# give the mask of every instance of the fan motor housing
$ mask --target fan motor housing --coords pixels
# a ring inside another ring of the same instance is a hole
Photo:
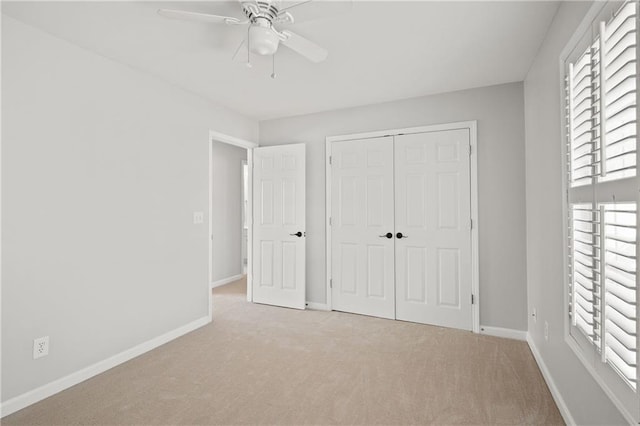
[[[272,0],[260,0],[255,2],[246,2],[242,3],[242,9],[245,14],[251,22],[255,22],[259,18],[264,18],[271,22],[278,16],[279,10],[277,6],[276,1]]]

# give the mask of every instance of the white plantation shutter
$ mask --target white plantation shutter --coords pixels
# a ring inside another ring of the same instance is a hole
[[[573,244],[572,259],[570,270],[572,277],[572,324],[578,328],[591,342],[598,342],[597,336],[599,335],[597,323],[599,316],[600,305],[599,298],[599,273],[600,269],[599,260],[599,245],[597,212],[592,209],[592,204],[573,204],[571,208],[572,223],[570,228],[572,232],[571,239]]]
[[[596,172],[596,156],[594,134],[593,86],[592,82],[593,78],[592,55],[591,49],[587,49],[575,64],[569,64],[569,81],[568,106],[570,111],[568,123],[571,137],[569,165],[570,180],[571,186],[590,184]]]
[[[636,240],[637,232],[636,203],[627,203],[623,204],[604,204],[600,207],[604,217],[603,227],[604,245],[605,296],[604,301],[604,316],[605,321],[603,338],[604,344],[603,361],[609,363],[624,380],[629,385],[635,390],[637,379],[636,363],[637,321],[636,276]]]
[[[610,19],[596,23],[593,34],[566,64],[566,86],[567,184],[569,300],[570,333],[586,352],[592,351],[596,371],[603,371],[602,376],[618,382],[611,387],[629,401],[627,393],[632,394],[637,414],[638,307],[637,238],[638,221],[637,132],[638,113],[637,109],[638,75],[637,71],[638,39],[638,0],[625,2]]]
[[[611,22],[604,26],[603,35],[603,73],[605,133],[602,180],[618,179],[635,175],[636,163],[636,134],[637,114],[636,110],[637,82],[637,2],[633,1],[625,4]]]

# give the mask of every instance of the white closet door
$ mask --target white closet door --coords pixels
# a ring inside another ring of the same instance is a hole
[[[372,139],[334,142],[332,146],[331,231],[332,257],[331,261],[332,293],[332,306],[334,310],[350,312],[387,318],[394,318],[394,251],[393,142],[393,136]]]
[[[253,181],[253,302],[300,309],[305,309],[305,144],[293,144],[289,145],[258,148],[253,149],[254,166]]]
[[[472,330],[471,282],[470,177],[469,148],[469,129],[454,130],[396,136],[395,141],[395,169],[396,233],[404,236],[395,240],[396,274],[396,319]]]

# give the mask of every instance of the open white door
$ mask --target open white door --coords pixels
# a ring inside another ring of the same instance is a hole
[[[305,144],[293,144],[289,145],[254,148],[253,154],[253,302],[300,309],[305,309]]]

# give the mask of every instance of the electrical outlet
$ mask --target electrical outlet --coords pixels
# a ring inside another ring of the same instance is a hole
[[[537,321],[537,310],[534,306],[534,308],[532,308],[532,315],[534,323],[538,322]]]
[[[37,359],[48,355],[49,351],[49,336],[41,337],[33,340],[33,359]]]
[[[544,326],[544,337],[547,342],[549,338],[549,325],[547,321],[545,321]]]
[[[204,219],[204,213],[202,212],[194,212],[193,215],[193,223],[196,224],[202,224]]]

